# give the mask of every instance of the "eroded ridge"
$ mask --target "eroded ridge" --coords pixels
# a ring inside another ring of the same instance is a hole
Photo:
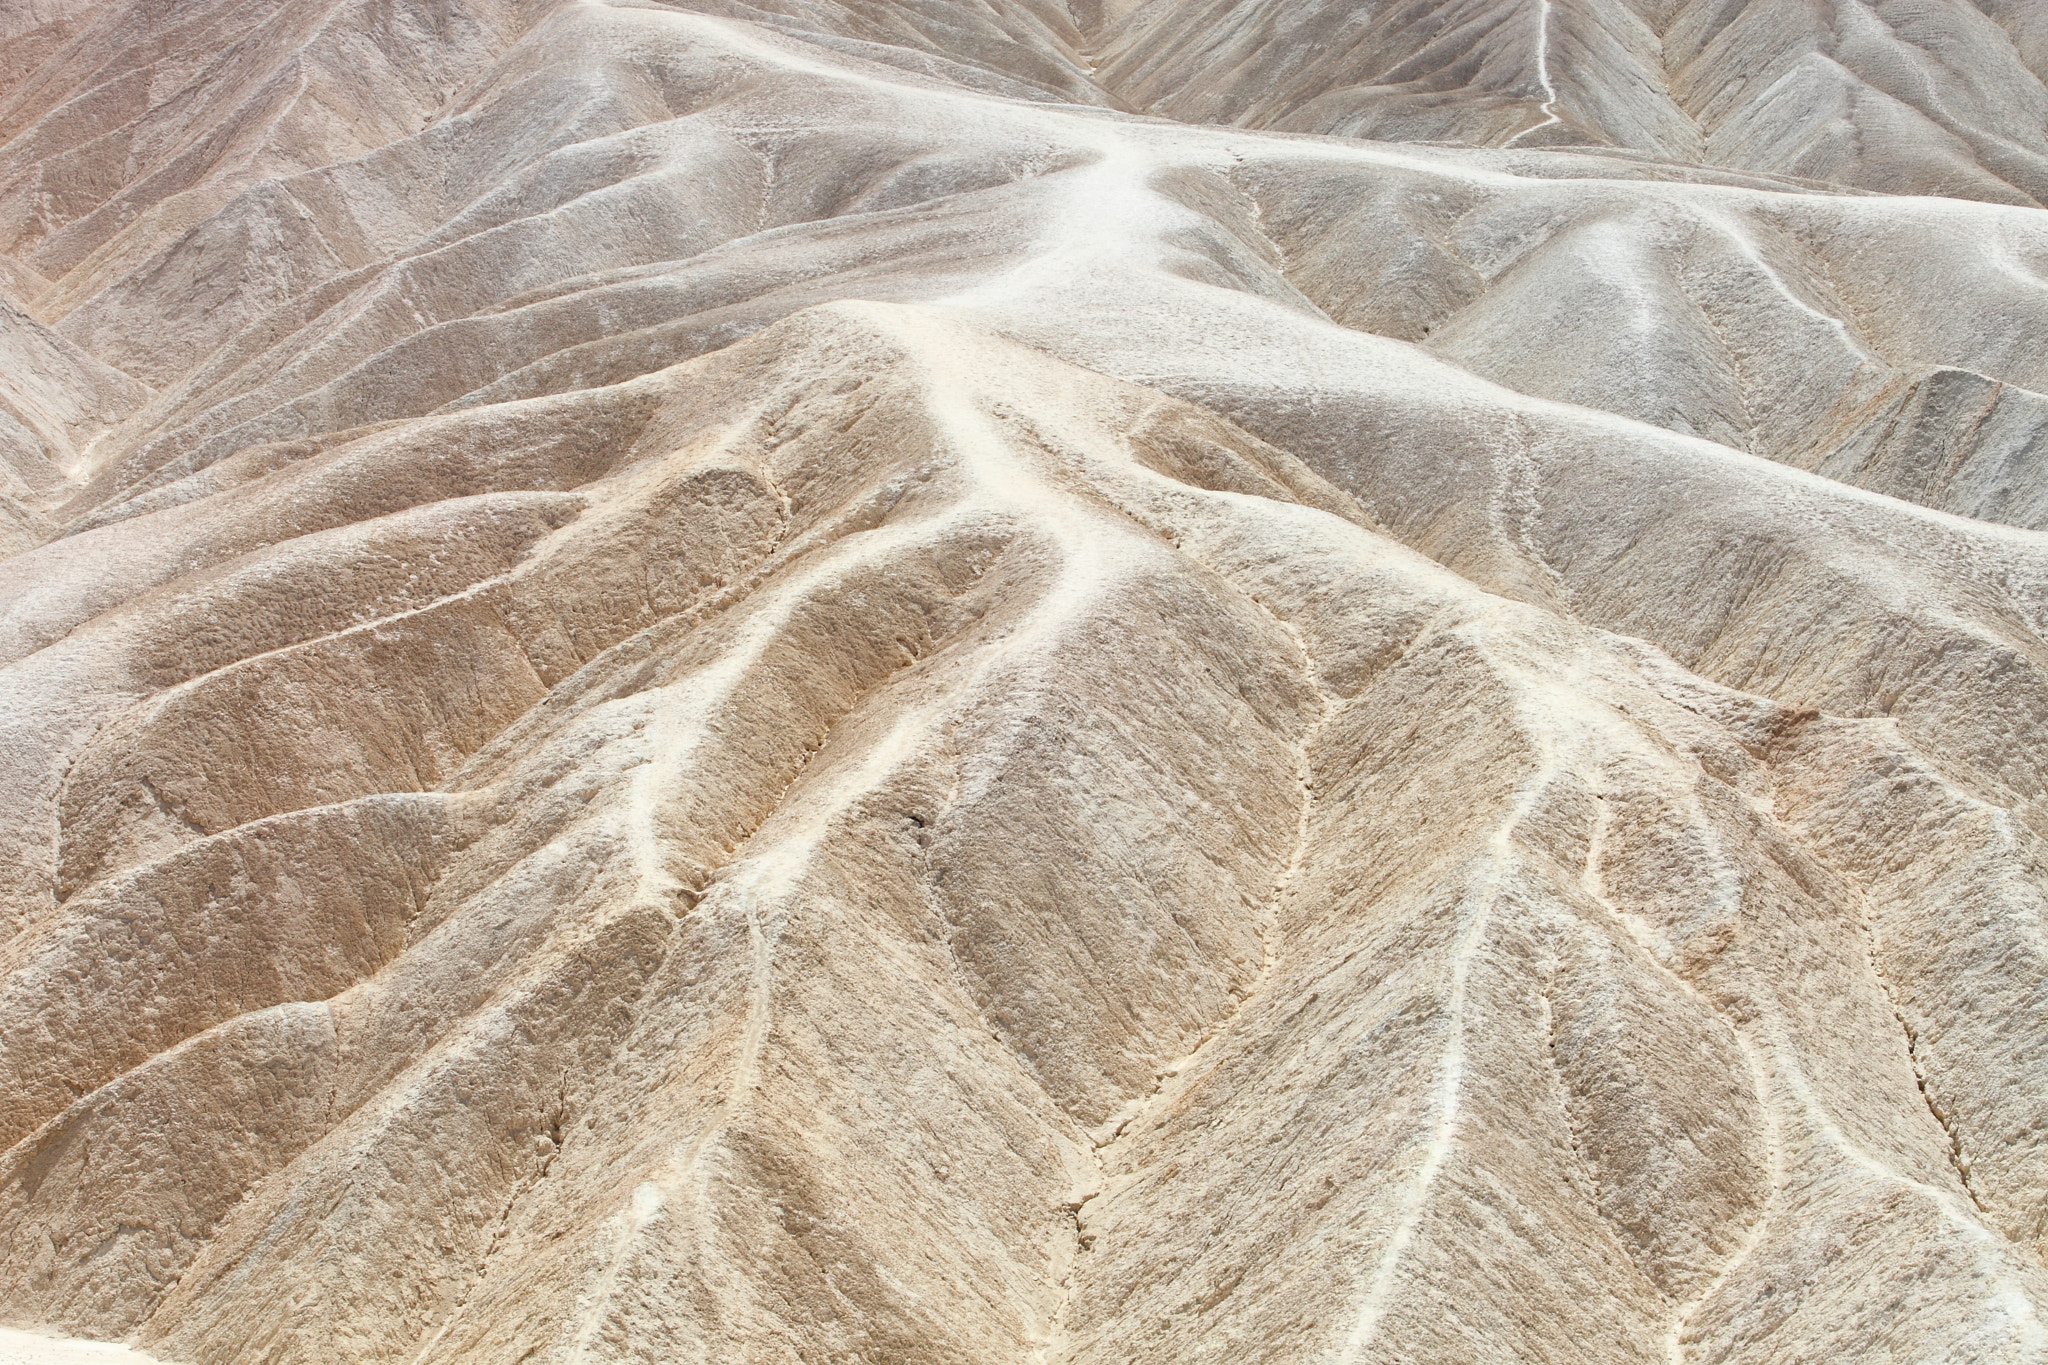
[[[0,15],[0,1317],[57,1358],[331,1361],[1483,1362],[2041,1361],[2048,1033],[2048,512],[2038,38],[2021,6],[1864,6],[1821,34],[1779,5],[1058,3],[74,5]]]

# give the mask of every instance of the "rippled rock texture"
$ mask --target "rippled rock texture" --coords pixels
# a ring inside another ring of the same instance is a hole
[[[620,0],[14,0],[0,8],[0,1319],[192,1362],[1090,1362],[2043,1362],[2048,1343],[2048,90],[2048,23],[2032,0],[1286,0]]]

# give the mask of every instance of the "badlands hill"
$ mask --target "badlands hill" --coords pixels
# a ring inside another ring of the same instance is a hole
[[[2031,0],[586,0],[0,0],[0,1324],[131,1344],[182,1362],[899,1362],[918,1365],[2038,1362],[2048,1358],[2048,7]]]

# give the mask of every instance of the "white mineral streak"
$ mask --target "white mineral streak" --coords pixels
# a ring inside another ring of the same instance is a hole
[[[37,1333],[0,1328],[0,1365],[148,1365],[154,1358],[146,1354],[108,1343],[52,1337]]]
[[[1562,120],[1556,109],[1559,93],[1550,71],[1550,31],[1553,20],[1553,11],[1550,0],[1535,0],[1536,38],[1534,60],[1535,74],[1544,96],[1539,108],[1543,120],[1517,133],[1502,145],[1511,146],[1542,129],[1560,124]]]

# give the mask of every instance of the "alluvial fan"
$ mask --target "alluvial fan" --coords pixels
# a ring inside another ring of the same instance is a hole
[[[0,1360],[240,1362],[884,1362],[922,1365],[2048,1363],[2048,4],[1993,0],[0,0],[0,1324]]]

